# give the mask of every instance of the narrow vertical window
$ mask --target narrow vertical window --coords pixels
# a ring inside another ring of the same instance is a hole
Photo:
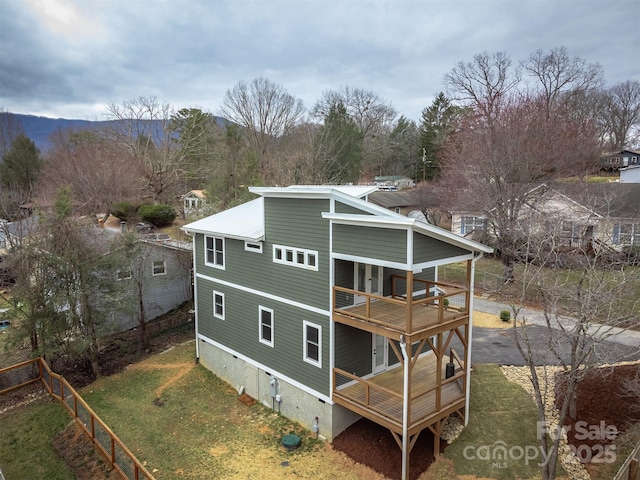
[[[273,310],[263,307],[259,307],[259,340],[260,342],[272,347],[274,346],[274,325]]]
[[[303,343],[304,355],[303,360],[306,362],[318,367],[322,367],[321,354],[321,340],[322,338],[320,326],[303,320]]]
[[[224,320],[225,318],[225,311],[224,294],[216,291],[213,291],[213,313],[214,317]]]

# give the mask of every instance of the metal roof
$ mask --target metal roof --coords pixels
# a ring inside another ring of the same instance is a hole
[[[261,197],[221,212],[190,223],[182,227],[182,230],[188,233],[200,233],[212,235],[218,234],[225,237],[250,241],[260,241],[264,239],[264,215],[263,198]]]

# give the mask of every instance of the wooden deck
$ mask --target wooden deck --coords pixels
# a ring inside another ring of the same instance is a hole
[[[451,324],[468,317],[468,312],[452,308],[448,309],[441,308],[436,304],[427,300],[414,301],[411,306],[411,316],[409,324],[408,315],[409,304],[405,301],[393,299],[386,297],[367,298],[365,303],[335,309],[335,321],[352,324],[354,323],[340,319],[352,319],[373,324],[401,334],[414,334],[420,332],[426,332],[441,327],[451,328]],[[359,328],[366,329],[362,324]]]
[[[335,368],[334,377],[336,387],[333,397],[336,402],[398,433],[402,432],[403,412],[403,368],[399,366],[365,380]],[[442,384],[438,389],[437,382],[438,375],[436,354],[427,354],[418,359],[413,369],[411,380],[409,430],[419,430],[435,422],[464,405],[465,372],[457,364],[453,378],[445,379],[446,358],[442,363],[442,367],[439,373]]]

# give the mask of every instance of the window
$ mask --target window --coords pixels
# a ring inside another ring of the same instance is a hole
[[[614,226],[613,233],[613,244],[622,245],[640,245],[640,224],[628,223],[623,224],[619,224]]]
[[[220,292],[213,291],[213,316],[220,319],[224,320],[225,318],[224,294]]]
[[[321,331],[321,326],[305,321],[303,321],[303,343],[304,355],[303,360],[306,362],[318,367],[322,367],[321,350],[321,342],[322,338]]]
[[[273,261],[276,263],[280,263],[318,271],[317,259],[318,252],[316,251],[278,245],[273,245]]]
[[[154,261],[152,267],[152,272],[153,276],[162,275],[166,274],[166,264],[164,260],[160,260],[158,261]]]
[[[260,306],[259,309],[259,340],[260,342],[272,347],[274,346],[274,327],[273,310]]]
[[[124,280],[129,279],[133,276],[132,275],[131,269],[127,268],[123,269],[119,269],[117,272],[117,279],[120,280]]]
[[[461,234],[465,234],[469,233],[473,231],[485,231],[487,222],[486,218],[477,216],[463,216],[461,222]]]
[[[217,268],[224,269],[224,238],[205,236],[205,263],[210,266]]]
[[[262,253],[263,250],[261,242],[257,243],[245,242],[245,250],[257,253]]]

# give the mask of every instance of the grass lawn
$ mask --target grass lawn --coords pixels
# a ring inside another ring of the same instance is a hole
[[[258,404],[249,407],[239,401],[236,391],[200,365],[195,365],[194,344],[189,343],[131,366],[122,374],[103,378],[79,392],[94,410],[124,442],[158,480],[175,478],[276,479],[312,478],[317,479],[345,479],[378,478],[370,472],[363,476],[345,459],[339,460],[338,455],[300,426]],[[294,452],[286,452],[280,443],[283,436],[293,431],[302,437],[302,447]]]
[[[476,265],[475,286],[477,294],[484,289],[490,292],[498,292],[513,301],[518,302],[522,294],[522,278],[525,266],[520,263],[516,263],[514,269],[514,281],[506,284],[502,282],[503,267],[501,261],[493,258],[481,258]],[[621,300],[631,309],[636,307],[637,293],[640,289],[640,266],[629,267],[625,269],[626,273],[625,282],[628,282],[627,295]],[[459,263],[444,266],[439,268],[439,281],[461,284],[466,283],[466,263]],[[580,272],[570,270],[554,269],[543,269],[542,272],[550,279],[555,279],[565,281],[569,284],[577,284]],[[534,304],[541,302],[536,286],[532,284],[527,287],[525,300]],[[616,271],[608,272],[604,271],[602,276],[606,279],[619,279],[620,272]]]
[[[58,455],[53,446],[53,438],[64,429],[71,419],[64,407],[55,400],[48,399],[27,405],[3,414],[0,419],[0,466],[7,479],[60,480],[75,480],[75,475],[68,468],[64,460]]]
[[[236,391],[200,365],[195,365],[194,344],[190,342],[130,366],[123,373],[102,378],[79,391],[93,409],[111,428],[158,479],[286,479],[383,480],[381,476],[364,466],[355,463],[296,424],[258,404],[249,407],[239,401]],[[507,381],[496,365],[476,365],[472,374],[471,421],[460,437],[445,450],[445,457],[454,463],[456,474],[501,479],[536,477],[538,470],[537,461],[500,460],[500,465],[481,458],[485,453],[477,447],[493,448],[495,442],[503,441],[508,449],[513,446],[536,446],[535,408],[531,399],[520,387]],[[10,411],[0,418],[2,433],[0,437],[0,464],[8,478],[25,478],[25,471],[30,479],[73,479],[53,448],[52,439],[71,421],[64,409],[51,399]],[[300,434],[303,446],[295,452],[287,452],[280,445],[282,437],[291,432]],[[427,471],[420,479],[434,478]],[[37,466],[33,461],[37,452]]]
[[[536,407],[530,396],[519,386],[508,381],[503,375],[497,365],[475,365],[471,378],[471,391],[470,422],[458,439],[445,450],[444,456],[453,461],[457,475],[474,475],[479,477],[499,479],[534,478],[539,472],[538,463],[541,457],[536,436]],[[538,458],[534,460],[518,459],[519,454],[528,450],[532,455],[537,447]],[[501,458],[494,455],[502,444],[510,454]]]

